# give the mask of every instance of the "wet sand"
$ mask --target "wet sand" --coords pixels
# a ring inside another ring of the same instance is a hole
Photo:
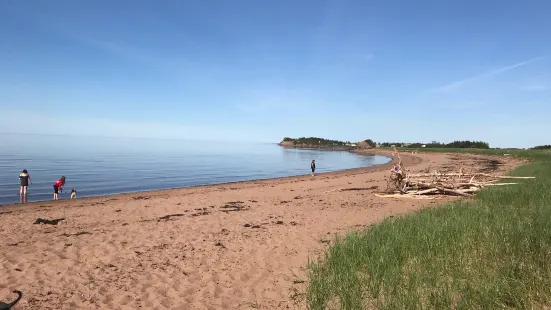
[[[378,198],[372,194],[385,190],[391,164],[309,176],[304,176],[118,195],[103,197],[33,203],[0,207],[1,270],[0,287],[0,300],[12,299],[11,289],[23,290],[24,296],[15,309],[305,309],[300,293],[305,287],[305,268],[309,258],[315,258],[329,246],[335,235],[366,227],[384,218],[438,205],[446,200],[423,200]],[[402,154],[405,166],[415,172],[432,170],[445,171],[472,170],[501,173],[511,169],[521,163],[514,159],[479,155],[421,153],[413,155]],[[39,218],[50,220],[64,218],[56,224],[32,224]],[[363,188],[363,190],[339,191],[341,188]],[[378,154],[389,154],[381,150]]]

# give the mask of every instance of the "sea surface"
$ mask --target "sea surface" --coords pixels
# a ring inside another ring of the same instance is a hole
[[[53,195],[53,183],[63,175],[67,180],[59,199],[69,199],[71,189],[76,187],[79,197],[93,196],[150,190],[187,187],[191,186],[309,174],[311,159],[316,159],[316,173],[336,171],[345,169],[370,166],[390,162],[389,158],[381,156],[365,156],[343,151],[327,151],[283,148],[275,144],[260,144],[208,142],[122,138],[110,138],[0,134],[0,204],[19,203],[19,173],[26,168],[31,176],[32,183],[28,190],[28,201],[51,200]]]

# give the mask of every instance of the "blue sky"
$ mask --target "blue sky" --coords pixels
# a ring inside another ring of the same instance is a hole
[[[318,136],[352,141],[369,138],[378,141],[449,141],[457,139],[484,140],[497,147],[525,147],[551,143],[551,1],[369,1],[365,0],[191,1],[186,0],[50,1],[5,0],[0,3],[0,132],[268,142],[277,142],[285,136]]]

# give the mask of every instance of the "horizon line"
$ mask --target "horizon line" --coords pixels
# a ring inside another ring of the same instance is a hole
[[[53,134],[31,133],[5,132],[0,132],[0,135],[26,136],[33,136],[56,137],[83,137],[90,138],[113,139],[126,139],[149,140],[177,141],[202,142],[211,142],[234,143],[243,143],[264,144],[279,143],[277,142],[271,142],[249,141],[213,140],[205,139],[179,138],[150,137],[139,137],[111,136],[95,135],[73,134]]]

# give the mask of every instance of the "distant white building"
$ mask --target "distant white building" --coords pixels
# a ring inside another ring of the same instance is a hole
[[[427,146],[424,144],[420,147],[425,148]]]

